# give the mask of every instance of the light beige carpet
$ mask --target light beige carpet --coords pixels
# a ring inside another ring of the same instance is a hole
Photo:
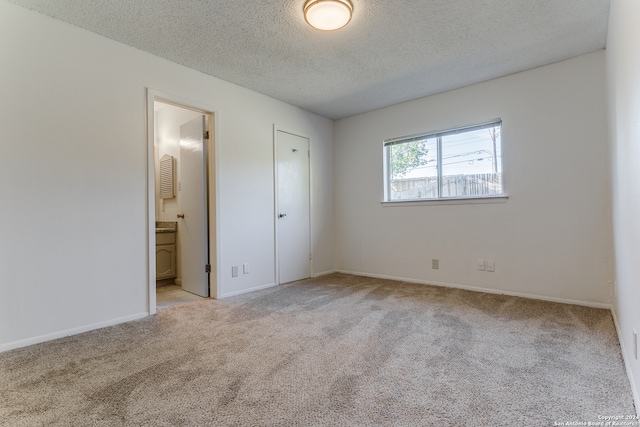
[[[555,422],[596,422],[599,416],[635,414],[634,406],[610,312],[597,309],[340,274],[335,274],[223,300],[205,300],[162,310],[153,317],[0,354],[0,426],[478,426],[553,426]]]

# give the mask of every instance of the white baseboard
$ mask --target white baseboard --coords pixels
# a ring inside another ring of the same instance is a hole
[[[266,285],[261,285],[259,286],[232,292],[226,293],[223,292],[220,297],[221,299],[231,297],[248,293],[273,287],[277,286],[277,284],[275,283],[271,283]]]
[[[149,313],[145,312],[101,322],[47,334],[22,340],[15,341],[3,344],[0,344],[0,352],[11,350],[36,344],[52,340],[82,333],[118,324],[140,319],[149,316]]]
[[[474,286],[447,283],[393,276],[380,275],[367,273],[339,270],[340,273],[349,274],[367,277],[386,279],[421,284],[438,286],[465,290],[477,292],[506,295],[554,302],[592,307],[594,308],[611,309],[611,304],[559,298],[540,295],[487,288],[483,288]]]
[[[269,283],[271,284],[262,285],[238,291],[223,293],[220,297],[220,299],[225,298],[236,296],[269,288],[274,287],[279,285],[276,283]],[[318,277],[338,272],[338,270],[331,270],[318,273],[314,273],[311,277]]]
[[[331,274],[336,273],[339,271],[335,269],[332,270],[324,271],[325,272],[314,273],[311,277],[313,278],[320,277],[322,276]]]
[[[636,415],[640,415],[640,397],[634,379],[631,368],[630,362],[627,355],[629,354],[626,349],[625,342],[623,339],[622,332],[618,318],[617,313],[613,306],[611,310],[621,349],[623,360],[625,365],[625,369],[629,380],[632,391],[635,406],[636,410]]]

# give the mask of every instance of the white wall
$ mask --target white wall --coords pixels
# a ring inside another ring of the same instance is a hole
[[[0,180],[2,184],[0,234],[0,350],[11,348],[146,315],[148,311],[146,266],[147,242],[146,182],[147,148],[145,112],[147,87],[202,104],[216,107],[219,166],[219,193],[222,294],[247,291],[274,283],[273,124],[309,135],[312,148],[313,272],[333,271],[332,160],[333,122],[256,93],[200,73],[0,0]],[[251,273],[232,280],[230,266],[251,263]]]
[[[636,408],[640,408],[640,399],[638,395],[638,384],[640,384],[640,365],[634,354],[633,330],[640,332],[640,151],[640,28],[637,24],[640,20],[640,3],[636,0],[612,0],[609,21],[609,30],[606,55],[609,102],[609,133],[612,149],[613,210],[616,287],[614,301],[614,312],[618,321],[622,347],[634,394]]]
[[[559,63],[337,121],[335,132],[335,179],[336,257],[338,270],[532,296],[551,300],[574,301],[597,306],[609,304],[611,271],[611,233],[609,207],[609,167],[606,134],[604,52],[600,51]],[[414,206],[383,206],[382,141],[389,138],[483,122],[501,117],[503,121],[502,136],[505,185],[509,198],[506,203]],[[496,260],[495,273],[477,271],[475,261],[479,258]],[[440,259],[440,270],[431,269],[431,258]]]

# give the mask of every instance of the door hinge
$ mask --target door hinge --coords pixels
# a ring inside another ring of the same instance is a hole
[[[209,131],[204,131],[203,134],[203,139],[208,140],[209,138]]]
[[[210,273],[211,271],[211,266],[212,265],[209,264],[205,265],[205,271],[206,273]]]

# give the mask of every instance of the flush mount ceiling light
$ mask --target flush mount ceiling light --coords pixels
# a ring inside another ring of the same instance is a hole
[[[312,27],[322,30],[335,30],[344,27],[350,20],[352,15],[353,7],[349,0],[308,0],[303,7],[305,19]]]

